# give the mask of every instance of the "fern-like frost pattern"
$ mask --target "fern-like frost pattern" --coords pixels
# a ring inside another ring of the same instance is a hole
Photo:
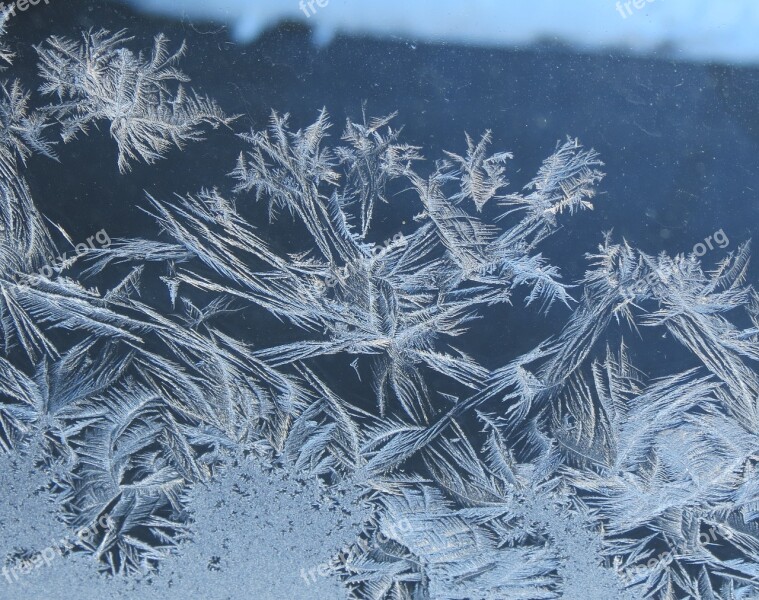
[[[191,570],[203,562],[214,582],[206,597],[252,590],[236,568],[235,536],[271,535],[302,558],[277,562],[304,567],[289,587],[271,572],[258,580],[295,599],[336,594],[366,600],[610,598],[733,600],[759,597],[758,456],[759,446],[759,298],[747,280],[747,242],[709,270],[694,256],[652,256],[606,233],[581,280],[570,284],[550,261],[552,235],[593,205],[603,166],[597,154],[570,138],[560,143],[520,191],[508,183],[510,152],[492,152],[493,133],[464,137],[462,147],[429,164],[421,148],[403,142],[394,115],[346,122],[339,137],[328,138],[333,126],[325,109],[305,128],[293,129],[289,115],[273,112],[264,128],[238,134],[239,159],[219,186],[138,200],[155,221],[154,234],[116,240],[41,277],[38,269],[57,247],[24,178],[31,153],[58,160],[55,133],[66,144],[104,122],[116,146],[116,168],[125,175],[136,161],[153,164],[173,148],[202,139],[204,128],[235,125],[213,100],[188,89],[178,63],[186,47],[173,52],[160,34],[149,53],[132,51],[127,33],[97,30],[74,40],[54,36],[38,46],[40,94],[52,103],[36,109],[20,81],[3,82],[0,104],[0,444],[6,469],[34,489],[3,485],[3,563],[12,594],[39,594],[46,580],[20,574],[20,564],[46,541],[85,527],[93,533],[73,544],[48,582],[80,591],[89,569],[90,593],[161,598],[205,584]],[[547,317],[564,322],[553,337],[499,365],[483,364],[470,348],[472,322],[499,311],[508,318]],[[653,330],[672,339],[682,370],[644,373],[635,363],[634,347]],[[412,207],[416,215],[384,241],[374,226],[391,205]],[[41,514],[22,546],[19,499],[28,497]],[[267,337],[253,344],[227,325],[246,314]],[[283,225],[301,232],[284,251],[271,232]],[[244,519],[225,529],[213,516],[217,508]],[[275,505],[278,520],[267,530],[256,523]],[[14,54],[2,44],[0,59],[9,64]],[[144,288],[161,289],[163,298],[140,294]],[[312,536],[333,536],[324,548]],[[103,288],[103,274],[120,283]]]

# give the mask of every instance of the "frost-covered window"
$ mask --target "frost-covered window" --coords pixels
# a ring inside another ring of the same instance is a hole
[[[0,565],[0,599],[512,600],[563,599],[749,600],[759,597],[759,304],[750,241],[758,226],[759,11],[752,0],[508,1],[284,0],[16,0],[0,5]]]

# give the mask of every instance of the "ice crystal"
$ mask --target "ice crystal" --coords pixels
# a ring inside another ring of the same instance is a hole
[[[161,158],[173,144],[180,148],[187,142],[202,139],[201,125],[206,123],[214,127],[231,122],[211,99],[186,90],[180,83],[174,93],[170,90],[170,82],[187,82],[188,78],[175,67],[185,50],[184,44],[172,55],[167,49],[168,41],[163,35],[156,36],[152,53],[149,58],[140,53],[136,55],[122,45],[131,40],[123,31],[112,34],[105,30],[85,33],[80,43],[61,37],[50,37],[46,46],[38,47],[40,74],[44,81],[40,89],[43,94],[57,96],[58,102],[47,109],[60,122],[64,141],[71,141],[79,132],[87,133],[90,124],[103,119],[110,121],[110,132],[119,147],[118,164],[121,173],[130,170],[130,162],[139,159],[151,164]]]
[[[741,245],[709,271],[696,256],[652,256],[606,234],[582,281],[565,283],[551,257],[550,235],[591,204],[602,175],[599,157],[572,138],[560,143],[520,192],[508,190],[509,152],[491,152],[492,132],[471,138],[420,173],[421,149],[403,142],[391,116],[347,121],[341,137],[329,144],[330,116],[322,109],[312,125],[293,132],[288,115],[273,112],[268,126],[230,139],[246,146],[230,172],[236,183],[168,197],[148,194],[142,208],[155,219],[155,233],[120,240],[40,273],[55,246],[23,178],[30,152],[55,157],[45,129],[59,126],[67,143],[100,121],[109,121],[122,174],[136,159],[152,164],[173,146],[200,139],[203,126],[233,125],[214,101],[180,87],[187,79],[175,66],[185,46],[172,55],[159,35],[149,56],[126,49],[127,34],[87,31],[80,43],[56,36],[37,47],[43,94],[57,102],[35,111],[20,82],[4,83],[0,109],[0,443],[7,464],[22,460],[36,494],[34,509],[54,515],[15,550],[3,548],[10,568],[59,525],[92,532],[63,551],[47,576],[32,568],[2,596],[44,595],[51,584],[94,597],[183,597],[205,585],[209,599],[248,592],[260,597],[335,597],[339,580],[347,597],[359,599],[566,598],[751,598],[759,594],[759,542],[756,457],[759,450],[759,298],[747,280],[748,244]],[[470,323],[522,298],[507,314],[551,315],[565,323],[555,336],[491,369],[468,347]],[[642,373],[632,349],[649,330],[668,334],[683,368]],[[381,242],[373,218],[383,203],[415,205],[417,216]],[[271,222],[288,218],[301,233],[287,248],[270,236],[275,223],[251,223],[246,208],[266,201]],[[4,484],[2,518],[18,531],[18,506],[29,491]],[[256,314],[256,327],[272,337],[254,345],[226,324],[245,314]],[[267,564],[250,588],[251,565]],[[146,288],[164,290],[165,298],[140,293]],[[282,552],[270,555],[262,536]],[[96,287],[106,273],[112,285]]]

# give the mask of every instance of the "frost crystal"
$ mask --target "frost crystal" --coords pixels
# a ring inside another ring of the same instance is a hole
[[[312,125],[293,132],[287,115],[273,112],[268,126],[230,139],[245,146],[232,170],[233,188],[212,187],[171,197],[147,195],[142,206],[157,222],[153,233],[122,239],[41,273],[55,246],[23,178],[30,153],[56,158],[45,129],[59,127],[66,143],[100,121],[109,121],[122,174],[137,160],[152,164],[170,149],[201,138],[202,126],[233,125],[214,101],[183,89],[184,76],[161,35],[149,56],[128,51],[126,33],[85,32],[80,43],[54,36],[37,48],[43,93],[57,102],[37,111],[19,82],[3,83],[0,113],[0,448],[5,466],[2,509],[4,566],[10,570],[61,539],[60,531],[90,531],[50,562],[3,584],[2,597],[48,597],[53,588],[83,597],[210,597],[403,599],[670,598],[735,599],[759,596],[759,488],[756,465],[759,448],[759,297],[746,280],[749,249],[744,243],[708,272],[696,256],[651,256],[607,233],[582,280],[567,284],[549,259],[558,225],[590,208],[602,175],[600,157],[571,138],[560,144],[520,192],[508,191],[509,152],[492,152],[490,131],[420,172],[421,148],[403,143],[391,116],[346,122],[342,136],[328,144],[329,116],[323,109]],[[565,324],[553,337],[493,368],[481,364],[467,331],[473,320],[503,310],[538,319],[549,313]],[[678,360],[644,374],[633,359],[648,331],[668,334]],[[373,228],[385,203],[415,205],[417,216],[387,237]],[[299,233],[287,248],[271,234],[276,223],[251,223],[246,215],[255,201],[267,203],[270,221],[287,219]],[[265,342],[244,339],[236,325],[251,314]],[[24,530],[18,512],[27,508],[34,525]],[[10,50],[0,45],[0,60],[10,61]]]
[[[175,67],[185,50],[184,44],[173,54],[169,53],[164,35],[156,36],[151,56],[147,58],[141,53],[136,55],[122,45],[130,40],[123,31],[112,34],[105,30],[83,34],[83,39],[79,44],[66,38],[51,37],[45,46],[38,47],[40,74],[44,81],[39,90],[45,95],[57,95],[58,103],[45,109],[60,122],[64,141],[71,141],[79,132],[87,133],[89,124],[104,119],[110,121],[110,132],[119,148],[118,166],[122,173],[130,170],[130,162],[139,159],[152,164],[164,155],[172,144],[180,148],[188,141],[202,140],[201,125],[205,123],[215,128],[231,122],[213,101],[194,92],[187,93],[180,83],[175,94],[170,91],[170,82],[187,82],[188,78]]]

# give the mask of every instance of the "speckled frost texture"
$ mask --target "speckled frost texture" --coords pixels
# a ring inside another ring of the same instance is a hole
[[[193,487],[187,506],[193,526],[193,540],[179,546],[178,553],[162,563],[159,574],[152,577],[152,585],[145,583],[136,589],[155,598],[187,598],[193,595],[211,600],[248,597],[265,599],[288,598],[295,600],[338,600],[346,597],[346,591],[331,564],[339,552],[356,538],[368,516],[357,503],[344,495],[330,498],[325,488],[314,480],[301,481],[281,470],[275,471],[249,461],[231,467],[213,485]]]
[[[50,481],[48,475],[35,465],[35,457],[27,452],[23,454],[0,454],[0,498],[2,502],[2,511],[0,511],[0,567],[12,568],[19,561],[30,557],[48,547],[61,545],[61,540],[68,540],[71,536],[70,530],[63,520],[54,497],[49,491]],[[8,583],[7,578],[1,576],[0,589]],[[56,556],[56,560],[60,560],[60,556]],[[15,579],[11,573],[11,580]]]
[[[50,564],[21,577],[11,586],[3,589],[3,598],[67,598],[74,597],[84,600],[101,600],[105,598],[183,600],[187,598],[202,598],[206,600],[234,600],[238,598],[312,600],[339,600],[346,597],[346,589],[336,575],[337,555],[351,544],[369,516],[354,492],[327,491],[324,486],[312,478],[305,481],[244,458],[207,486],[196,486],[186,501],[194,534],[162,563],[159,573],[147,573],[130,578],[97,575],[94,562],[80,555],[58,557]],[[44,531],[41,544],[49,543]]]

